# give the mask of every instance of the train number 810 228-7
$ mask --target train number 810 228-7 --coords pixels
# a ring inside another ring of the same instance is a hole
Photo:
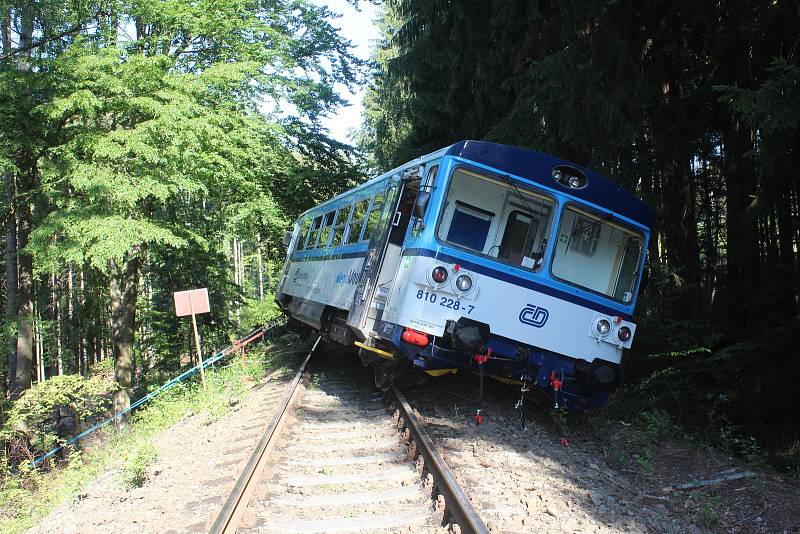
[[[416,292],[416,298],[432,304],[438,304],[443,307],[455,310],[462,310],[469,314],[475,309],[475,306],[470,304],[462,304],[459,300],[444,296],[440,296],[435,293],[421,289]]]

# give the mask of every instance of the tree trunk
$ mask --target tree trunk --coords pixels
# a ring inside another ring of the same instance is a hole
[[[2,28],[0,29],[0,33],[2,33],[2,52],[4,56],[10,53],[12,49],[11,36],[12,31],[11,28],[11,19],[10,8],[3,9],[2,18]]]
[[[664,191],[665,217],[663,228],[666,245],[665,259],[670,271],[680,276],[676,305],[672,312],[675,316],[690,317],[695,316],[695,311],[705,309],[699,302],[699,253],[697,243],[697,228],[694,205],[693,179],[688,158],[678,156],[672,158],[664,171]]]
[[[752,149],[752,132],[737,120],[723,135],[725,146],[727,198],[727,260],[726,309],[727,313],[725,330],[732,340],[738,339],[750,329],[758,327],[754,322],[761,318],[761,311],[751,306],[759,301],[752,296],[758,295],[761,287],[757,219],[749,208],[756,195],[754,171],[748,154]],[[749,329],[742,329],[743,324],[749,325]]]
[[[17,303],[17,229],[15,213],[10,209],[8,226],[5,237],[5,260],[6,292],[6,307],[5,311],[7,326],[16,323]],[[6,347],[8,351],[8,365],[7,369],[8,391],[13,391],[14,387],[16,368],[16,340],[12,338],[10,346]],[[6,197],[8,200],[8,206],[13,207],[13,175],[6,173],[7,181]]]
[[[5,236],[5,247],[6,305],[5,313],[6,323],[9,327],[16,322],[17,277],[16,238],[16,222],[14,210],[14,193],[13,174],[9,172],[4,172],[5,192],[8,209],[8,225]],[[3,56],[9,54],[12,48],[11,39],[11,23],[10,8],[5,8],[2,12],[2,17],[0,29]],[[0,395],[5,399],[5,391],[14,391],[16,355],[16,341],[12,339],[10,346],[4,348],[8,350],[7,373],[7,390],[0,391]],[[4,383],[0,387],[5,387]]]
[[[11,391],[11,399],[17,399],[22,391],[31,387],[31,373],[33,342],[33,334],[31,322],[33,277],[32,270],[32,257],[28,254],[19,253],[26,247],[31,228],[31,210],[29,200],[23,200],[17,205],[18,223],[17,259],[18,271],[17,316],[17,339],[14,387]],[[34,26],[33,5],[26,4],[20,11],[19,47],[23,49],[31,45]],[[34,189],[36,171],[34,162],[23,155],[21,167],[26,171],[24,182],[20,184],[21,192],[26,193]],[[30,72],[30,50],[19,53],[17,57],[17,71]]]
[[[264,297],[264,293],[263,274],[264,273],[262,251],[262,244],[260,234],[257,234],[257,251],[258,273],[258,281],[259,301],[263,302]]]
[[[18,398],[22,391],[31,387],[31,371],[33,352],[32,303],[33,278],[32,271],[32,258],[29,254],[20,252],[27,244],[31,228],[31,210],[26,201],[19,204],[18,241],[18,274],[17,329],[16,361],[14,387],[11,392],[11,399]]]
[[[44,382],[46,378],[44,358],[44,353],[42,329],[41,316],[41,312],[39,304],[34,301],[33,316],[33,324],[35,356],[35,360],[37,365],[36,374],[36,382],[40,383]]]
[[[118,384],[119,388],[114,397],[114,407],[115,413],[119,413],[129,408],[132,382],[132,374],[134,351],[136,301],[140,269],[140,261],[137,250],[130,251],[126,260],[121,266],[117,260],[109,261],[109,278],[113,348],[115,360],[115,378]]]
[[[52,293],[52,298],[53,316],[55,328],[55,334],[57,365],[56,371],[58,376],[63,376],[63,371],[62,337],[62,324],[63,314],[58,301],[58,293],[57,288],[60,284],[58,283],[59,277],[58,279],[54,273],[51,275]]]

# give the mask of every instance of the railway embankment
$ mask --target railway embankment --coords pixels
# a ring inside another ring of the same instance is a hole
[[[554,419],[548,399],[526,405],[524,428],[515,405],[515,389],[487,382],[485,399],[478,402],[478,378],[461,373],[402,390],[490,532],[592,532],[596,533],[641,532],[701,533],[710,532],[796,532],[800,523],[800,494],[795,484],[765,468],[747,464],[687,438],[656,415],[618,421],[606,415],[569,415]],[[29,532],[42,533],[208,532],[291,379],[290,367],[275,368],[257,381],[245,382],[240,395],[238,382],[232,380],[208,411],[198,407],[138,442],[127,457],[108,463]],[[290,431],[282,442],[271,475],[259,482],[254,503],[245,515],[247,531],[256,533],[288,525],[298,527],[328,518],[322,512],[347,508],[349,518],[371,514],[382,521],[401,508],[420,517],[405,531],[442,532],[434,503],[423,503],[413,465],[407,463],[390,426],[382,426],[380,402],[346,373],[327,373],[309,383]],[[361,450],[367,455],[397,453],[399,464],[362,467],[347,460]],[[373,468],[372,498],[346,503],[352,485],[371,472]],[[138,456],[133,451],[144,451],[141,484],[132,485],[125,480]],[[328,364],[352,362],[349,355],[325,351]],[[396,507],[376,498],[389,491],[404,495]],[[309,345],[295,339],[291,348],[308,350]],[[298,512],[291,516],[279,512],[289,507]],[[484,418],[480,425],[474,417],[479,408]],[[321,446],[319,458],[307,456]],[[149,458],[144,445],[149,444],[154,452]],[[400,481],[397,489],[388,481]]]
[[[224,483],[236,477],[239,459],[247,455],[246,447],[235,446],[235,440],[247,441],[247,436],[256,436],[259,432],[252,421],[283,387],[285,377],[291,375],[297,354],[285,351],[286,344],[296,342],[296,336],[290,335],[274,341],[276,345],[249,351],[246,369],[242,369],[238,356],[206,373],[208,387],[204,390],[197,381],[175,387],[137,410],[125,428],[100,431],[78,452],[73,452],[68,461],[51,470],[26,473],[5,481],[0,495],[3,502],[0,517],[0,532],[65,533],[181,532],[204,531],[205,520],[217,502],[223,500],[227,490]]]
[[[539,404],[526,405],[524,429],[515,405],[519,391],[497,383],[488,384],[484,402],[478,402],[478,378],[470,376],[448,376],[437,382],[436,387],[419,387],[407,394],[457,477],[492,532],[588,532],[601,533],[634,532],[702,533],[711,532],[772,533],[800,533],[800,489],[797,482],[766,467],[744,462],[684,434],[662,413],[644,413],[629,419],[615,418],[606,413],[554,415],[551,399],[542,398]],[[480,408],[483,424],[477,425],[474,416]]]

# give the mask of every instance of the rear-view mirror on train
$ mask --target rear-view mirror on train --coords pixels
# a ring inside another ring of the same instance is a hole
[[[291,242],[292,237],[293,233],[291,230],[287,230],[284,234],[282,242],[283,246],[288,247]]]
[[[419,191],[415,200],[413,211],[413,216],[420,219],[423,219],[429,203],[430,199],[430,192],[424,191]]]

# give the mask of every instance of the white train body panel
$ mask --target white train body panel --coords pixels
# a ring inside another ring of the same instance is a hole
[[[620,363],[623,349],[629,347],[631,343],[612,343],[597,338],[592,327],[598,317],[610,317],[615,328],[604,339],[616,340],[616,328],[627,326],[635,333],[635,324],[626,321],[614,322],[613,318],[577,304],[485,275],[463,270],[450,272],[449,283],[459,274],[467,273],[473,280],[473,288],[466,294],[458,295],[448,282],[439,290],[432,289],[427,275],[438,265],[453,266],[429,257],[405,256],[402,261],[383,316],[384,321],[395,323],[438,337],[442,336],[448,320],[456,321],[462,316],[491,325],[491,333],[575,358],[590,361],[598,358],[614,363]]]
[[[286,271],[286,277],[282,291],[286,294],[345,310],[349,309],[353,302],[358,277],[364,262],[364,256],[347,258],[310,261],[289,261]]]

